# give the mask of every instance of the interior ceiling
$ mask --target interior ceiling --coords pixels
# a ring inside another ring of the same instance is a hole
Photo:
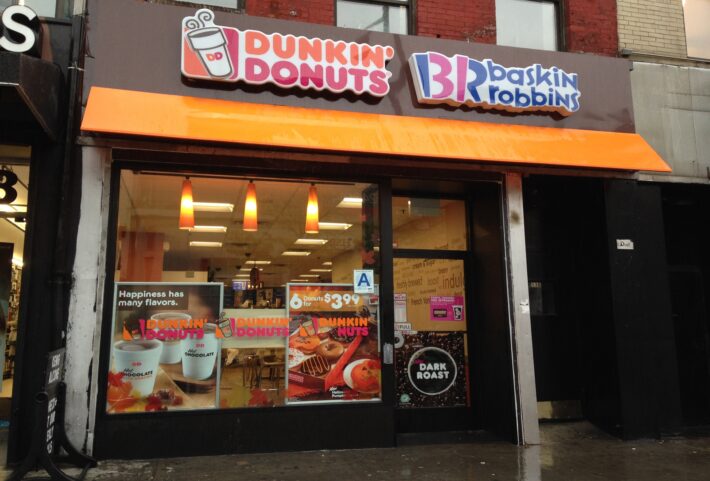
[[[256,180],[259,228],[257,232],[246,232],[242,230],[243,211],[248,181],[241,179],[191,177],[194,202],[222,202],[234,204],[234,211],[230,213],[195,211],[195,225],[227,226],[227,233],[205,233],[189,232],[178,228],[179,208],[183,177],[167,175],[149,175],[124,172],[122,176],[121,209],[119,216],[119,230],[165,233],[164,271],[205,270],[205,264],[216,271],[215,280],[228,280],[239,274],[249,274],[241,270],[248,260],[271,260],[272,264],[262,266],[261,278],[266,286],[277,286],[304,274],[314,274],[310,269],[327,269],[323,262],[336,260],[340,255],[360,252],[362,245],[361,209],[336,207],[346,197],[361,198],[369,184],[339,184],[317,183],[320,221],[348,223],[353,225],[345,231],[321,230],[319,234],[305,234],[305,221],[309,184],[303,183]],[[324,239],[328,241],[325,245],[295,245],[296,240],[301,238]],[[189,247],[189,241],[214,241],[223,243],[222,247]],[[285,250],[302,250],[311,252],[310,256],[300,257],[282,256]],[[330,282],[331,273],[318,273],[324,282]],[[319,282],[318,278],[309,278],[309,282]]]

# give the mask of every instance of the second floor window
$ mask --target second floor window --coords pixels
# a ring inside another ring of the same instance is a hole
[[[557,1],[529,0],[496,0],[497,45],[548,50],[558,50],[558,8]]]
[[[336,5],[336,25],[342,27],[393,33],[402,34],[408,34],[409,0],[365,1],[337,0]]]
[[[710,59],[710,0],[683,0],[687,49],[687,56],[697,58]]]
[[[214,6],[227,8],[232,9],[243,9],[243,0],[176,0],[183,3],[190,3],[195,4],[199,6]]]

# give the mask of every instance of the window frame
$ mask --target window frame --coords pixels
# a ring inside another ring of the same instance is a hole
[[[416,35],[415,22],[416,9],[417,5],[417,0],[346,0],[351,2],[374,5],[395,6],[405,6],[407,9],[407,19],[406,23],[407,27],[407,33],[402,34],[391,32],[377,32],[380,33],[387,33],[399,35]],[[333,18],[334,26],[341,28],[350,28],[337,25],[337,18],[338,4],[340,0],[334,0],[334,13]],[[367,32],[371,30],[363,30]]]
[[[50,16],[45,16],[37,14],[39,18],[44,19],[54,19],[65,20],[71,18],[74,14],[74,6],[75,0],[54,0],[55,4],[54,15]],[[12,0],[10,5],[20,5],[20,0]],[[26,6],[34,11],[35,9],[30,5],[26,5]],[[25,5],[25,3],[23,0],[22,4]]]
[[[688,30],[686,20],[687,16],[685,3],[682,5],[683,17],[683,22],[684,38],[686,42],[686,46],[685,50],[686,56],[689,60],[704,62],[710,62],[710,50],[708,50],[705,56],[697,56],[689,54],[688,37]]]
[[[557,44],[555,51],[562,52],[567,51],[566,24],[566,13],[565,0],[524,0],[522,1],[537,3],[546,3],[553,4],[555,13],[555,21],[556,25],[555,28]],[[512,47],[515,48],[531,48],[529,47]],[[496,0],[496,9],[499,0]],[[499,45],[496,39],[496,44]]]

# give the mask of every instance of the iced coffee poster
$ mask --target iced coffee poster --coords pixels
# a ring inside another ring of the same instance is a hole
[[[219,404],[218,396],[219,360],[222,337],[217,325],[222,307],[223,285],[218,283],[118,283],[115,288],[113,333],[107,391],[107,413],[138,412],[215,408]]]
[[[468,384],[468,377],[466,357],[465,334],[460,332],[411,332],[398,334],[395,348],[396,394],[399,408],[412,407],[447,407],[466,406],[468,402],[467,388]]]
[[[287,299],[289,322],[287,384],[287,403],[292,404],[301,403],[344,402],[378,400],[381,396],[381,369],[379,347],[379,298],[377,294],[356,294],[351,285],[316,284],[300,285],[289,284]]]

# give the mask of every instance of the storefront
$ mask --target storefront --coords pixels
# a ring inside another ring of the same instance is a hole
[[[484,429],[514,443],[538,442],[522,215],[521,174],[557,168],[591,175],[610,169],[624,175],[637,170],[667,170],[667,166],[634,131],[627,62],[616,59],[500,47],[342,29],[148,3],[92,1],[88,6],[88,32],[81,142],[84,169],[75,272],[79,272],[70,312],[75,324],[68,337],[69,379],[91,379],[70,386],[79,401],[69,414],[76,438],[100,457],[144,457],[395,445],[399,434]],[[85,371],[93,352],[98,368]]]
[[[65,213],[71,203],[72,173],[72,130],[73,108],[70,99],[75,98],[75,74],[70,67],[73,60],[78,60],[79,47],[71,42],[81,29],[81,18],[70,19],[70,3],[64,2],[0,2],[0,315],[0,360],[3,376],[0,392],[0,421],[5,429],[9,421],[8,462],[18,462],[26,453],[37,417],[33,400],[42,387],[47,352],[63,345],[69,281],[67,275],[71,271],[72,257],[71,245],[66,249],[76,227]]]

